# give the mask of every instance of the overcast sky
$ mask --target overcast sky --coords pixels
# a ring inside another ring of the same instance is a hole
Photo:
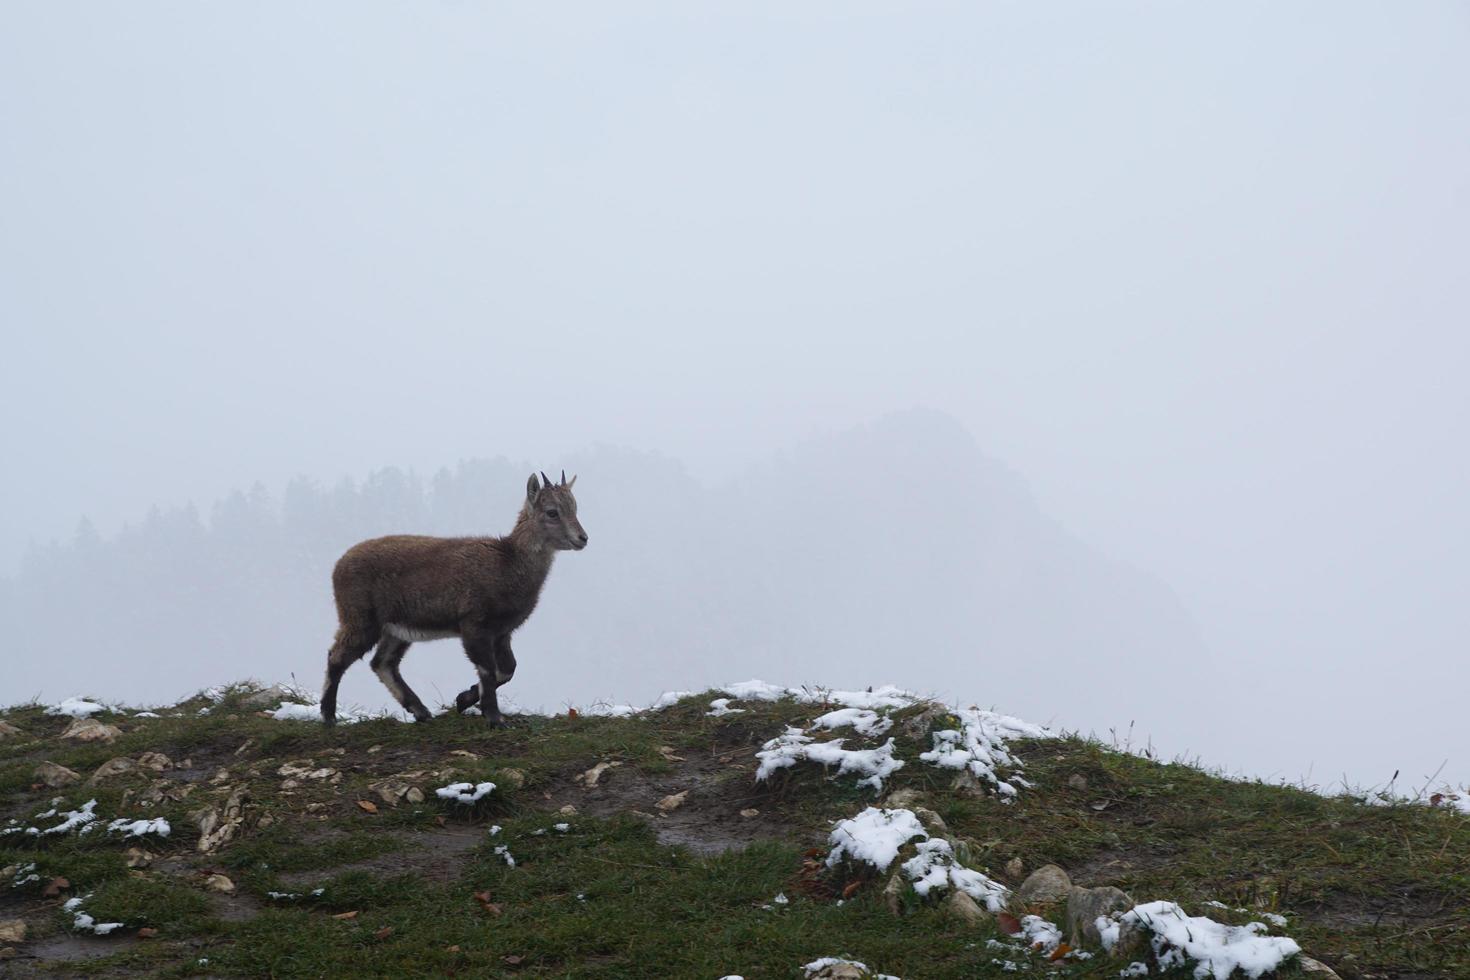
[[[664,453],[713,483],[804,439],[915,406],[947,412],[1027,482],[1045,514],[1083,540],[1174,588],[1225,671],[1261,680],[1255,702],[1201,692],[1201,724],[1271,732],[1294,724],[1378,729],[1418,765],[1463,717],[1470,610],[1470,393],[1470,9],[1460,3],[502,5],[477,3],[10,3],[0,4],[0,459],[0,574],[14,570],[28,542],[69,538],[84,513],[107,535],[157,503],[210,502],[235,488],[307,475],[329,482],[391,463],[427,472],[465,457],[554,458],[602,443]],[[914,487],[916,512],[944,520],[943,473],[889,473]],[[1470,746],[1443,748],[1470,780]]]

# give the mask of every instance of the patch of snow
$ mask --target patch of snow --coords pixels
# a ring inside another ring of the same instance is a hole
[[[901,866],[905,876],[912,881],[915,892],[921,896],[927,896],[932,890],[953,887],[966,893],[993,913],[1003,910],[1010,894],[1010,889],[978,871],[966,868],[955,860],[950,842],[943,839],[927,839],[916,844],[918,853]]]
[[[933,749],[920,755],[920,759],[943,768],[966,770],[976,777],[992,783],[1002,798],[1016,796],[1015,785],[1028,786],[1023,779],[1013,775],[1008,783],[997,774],[998,766],[1018,771],[1023,765],[1007,751],[1007,740],[1013,738],[1054,738],[1048,730],[1013,717],[975,708],[955,710],[961,724],[960,729],[949,729],[933,732]]]
[[[94,811],[98,801],[92,798],[79,809],[61,814],[64,819],[61,823],[47,829],[27,828],[26,832],[33,835],[41,835],[64,834],[75,828],[84,827],[98,819]]]
[[[1020,920],[1021,932],[1015,935],[1022,937],[1029,947],[1049,955],[1063,940],[1063,934],[1055,924],[1037,915],[1026,915]]]
[[[491,826],[488,831],[488,836],[494,836],[500,833],[503,828],[497,824]]]
[[[558,823],[553,825],[553,829],[560,833],[567,833],[570,829],[569,823],[562,822],[564,823]]]
[[[670,691],[662,693],[649,707],[648,710],[653,711],[662,710],[672,706],[682,699],[692,696],[694,692],[682,691]]]
[[[1119,978],[1127,978],[1149,976],[1149,969],[1148,964],[1140,961],[1134,961],[1118,973]]]
[[[73,918],[73,928],[79,931],[90,931],[98,935],[106,935],[117,929],[122,928],[124,924],[120,922],[106,923],[97,923],[93,917],[85,912],[81,907],[83,901],[87,895],[70,898],[63,906],[63,910],[70,913]]]
[[[610,704],[603,702],[598,702],[584,708],[581,712],[584,716],[595,717],[604,717],[623,718],[632,717],[640,710],[630,705],[622,704]]]
[[[495,784],[491,782],[483,782],[476,784],[465,782],[459,782],[435,790],[436,797],[465,804],[473,804],[495,789]]]
[[[516,865],[516,861],[510,853],[507,845],[498,845],[494,847],[494,853],[501,856],[509,867],[514,868]]]
[[[811,727],[831,730],[846,726],[852,727],[859,734],[870,737],[877,737],[886,733],[893,725],[893,719],[864,708],[847,707],[828,712],[816,718]]]
[[[773,900],[773,903],[777,905],[785,905],[789,904],[789,900],[783,893],[779,893]]]
[[[130,821],[125,819],[116,819],[110,822],[107,828],[109,832],[122,833],[124,837],[140,837],[150,833],[163,837],[168,837],[171,832],[170,822],[163,818],[155,818],[150,820],[142,819]]]
[[[1284,927],[1288,925],[1288,921],[1286,917],[1273,912],[1262,912],[1261,917],[1271,924],[1278,927]]]
[[[132,717],[136,719],[144,718],[151,719],[156,719],[162,717],[158,714],[151,711],[140,711],[135,713]]]
[[[836,965],[843,965],[850,966],[867,973],[869,968],[863,962],[835,957],[823,957],[805,964],[803,968],[807,977],[811,977],[814,974],[828,967]]]
[[[891,737],[885,744],[875,749],[843,749],[844,738],[818,743],[798,728],[788,728],[784,734],[767,742],[756,755],[761,761],[756,774],[757,781],[764,781],[779,769],[792,766],[801,761],[817,762],[825,767],[837,766],[837,776],[858,772],[863,776],[856,784],[870,786],[876,793],[882,791],[883,780],[906,764],[894,756],[894,741]]]
[[[1158,901],[1139,905],[1118,916],[1099,918],[1098,926],[1109,925],[1103,933],[1104,946],[1109,950],[1117,943],[1122,923],[1148,929],[1159,965],[1166,969],[1195,962],[1195,980],[1226,980],[1238,969],[1251,980],[1278,969],[1287,959],[1300,953],[1300,946],[1290,938],[1263,935],[1267,927],[1254,921],[1244,926],[1225,925],[1204,917],[1187,916],[1175,902]]]
[[[917,837],[926,839],[930,836],[913,812],[906,809],[882,809],[869,806],[855,817],[839,821],[829,837],[833,850],[829,853],[826,864],[832,868],[844,859],[871,863],[880,871],[885,871],[897,857],[900,849],[909,841]]]
[[[706,716],[719,717],[736,713],[743,713],[745,709],[731,708],[729,706],[731,698],[721,698],[710,701],[710,710],[706,712]]]
[[[78,697],[72,697],[66,699],[58,704],[47,707],[44,712],[46,715],[59,716],[68,716],[76,718],[84,718],[89,717],[93,714],[108,710],[105,706],[99,703]]]

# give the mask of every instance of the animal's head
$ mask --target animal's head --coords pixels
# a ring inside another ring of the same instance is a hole
[[[559,550],[580,550],[586,546],[588,537],[577,517],[577,503],[571,491],[577,476],[568,481],[563,470],[560,483],[554,484],[542,473],[539,482],[536,473],[530,476],[527,486],[526,512],[540,536],[549,547]]]

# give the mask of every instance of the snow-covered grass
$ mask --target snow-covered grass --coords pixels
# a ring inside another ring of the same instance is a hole
[[[76,718],[85,718],[98,713],[111,710],[101,703],[80,697],[70,697],[57,704],[46,707],[45,714],[55,716],[68,716]]]
[[[116,922],[98,923],[93,916],[85,912],[82,907],[84,901],[88,896],[75,896],[64,903],[62,907],[64,912],[70,913],[72,920],[72,928],[79,932],[90,932],[97,935],[106,935],[125,926],[124,922]]]
[[[773,773],[803,761],[814,762],[829,768],[836,767],[836,775],[858,774],[857,785],[870,787],[875,793],[882,791],[884,780],[906,764],[896,757],[894,740],[890,739],[882,745],[872,749],[846,749],[842,739],[818,742],[799,728],[789,728],[785,733],[767,742],[756,755],[760,762],[756,777],[758,781],[766,781]]]
[[[994,913],[1003,908],[1010,895],[1009,889],[980,872],[963,866],[956,858],[949,840],[931,837],[915,813],[905,808],[888,809],[868,807],[854,817],[838,821],[829,837],[830,851],[826,859],[827,867],[834,867],[846,861],[870,864],[880,873],[886,871],[907,844],[917,841],[914,855],[900,866],[903,874],[918,895],[923,896],[952,887],[964,892]]]
[[[1118,943],[1121,930],[1131,926],[1146,930],[1159,965],[1165,969],[1193,964],[1196,980],[1226,980],[1237,970],[1253,980],[1277,969],[1302,950],[1292,938],[1266,936],[1267,927],[1259,921],[1240,926],[1223,924],[1207,918],[1187,915],[1178,904],[1168,901],[1155,901],[1139,905],[1114,917],[1100,917],[1097,923],[1106,948],[1110,950]]]
[[[475,803],[496,789],[496,784],[488,781],[479,783],[459,782],[435,790],[435,794],[438,798],[468,805]]]

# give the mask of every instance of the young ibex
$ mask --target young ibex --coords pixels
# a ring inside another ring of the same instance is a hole
[[[334,724],[337,693],[342,673],[376,645],[371,667],[398,702],[420,722],[432,715],[403,679],[398,666],[413,641],[459,636],[480,682],[458,695],[455,707],[462,713],[477,702],[483,716],[497,728],[506,725],[498,706],[497,688],[512,679],[516,664],[510,643],[511,634],[532,614],[557,550],[582,550],[589,539],[578,520],[576,501],[563,471],[559,485],[533,474],[528,481],[526,501],[511,532],[503,537],[442,538],[402,535],[367,540],[349,549],[333,568],[333,587],[340,625],[330,651],[320,711],[327,726]]]

